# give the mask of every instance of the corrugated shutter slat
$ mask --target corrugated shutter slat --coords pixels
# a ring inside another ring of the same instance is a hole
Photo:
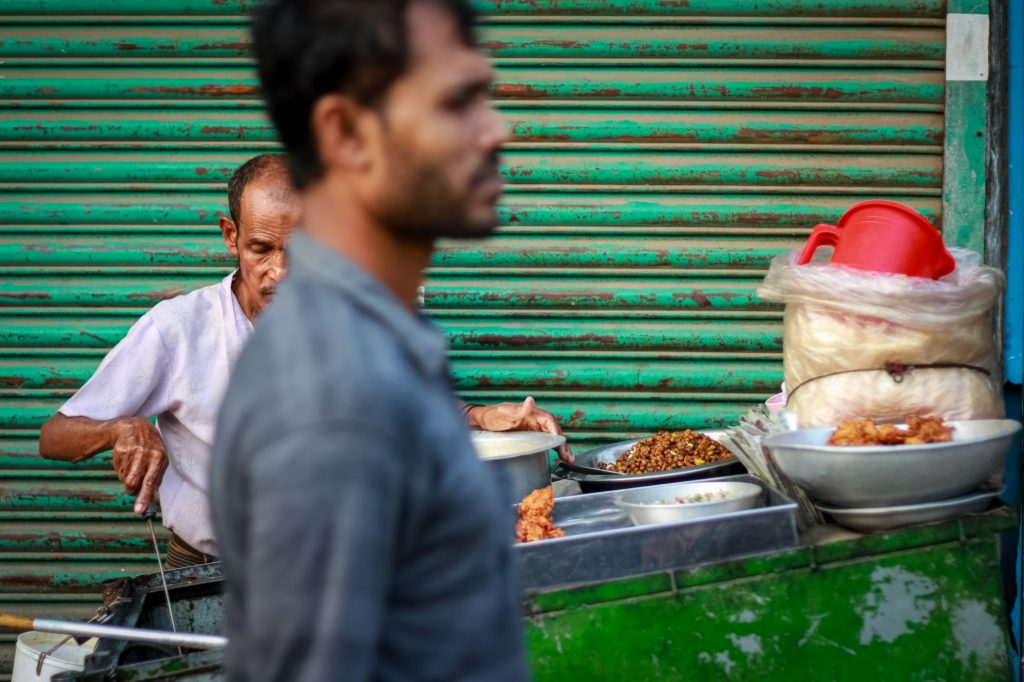
[[[688,0],[479,0],[481,40],[498,68],[494,96],[514,135],[502,162],[508,185],[499,234],[492,240],[445,243],[435,256],[424,289],[424,305],[450,338],[453,375],[460,393],[476,402],[518,399],[529,393],[560,417],[578,448],[669,428],[725,425],[776,390],[781,377],[780,312],[753,294],[771,259],[799,244],[816,222],[833,222],[851,203],[874,196],[903,201],[941,224],[943,181],[945,3],[941,0]],[[0,46],[0,496],[0,610],[47,616],[88,616],[97,603],[99,580],[155,569],[144,526],[129,511],[131,501],[111,474],[109,454],[74,466],[39,459],[36,429],[84,380],[139,315],[160,300],[212,282],[232,266],[215,226],[226,209],[226,180],[238,162],[276,147],[274,131],[263,115],[248,51],[244,0],[0,0],[6,31]],[[0,637],[0,677],[9,669],[12,637]]]

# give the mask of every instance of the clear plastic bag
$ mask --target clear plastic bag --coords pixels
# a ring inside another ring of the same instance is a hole
[[[784,326],[784,367],[789,396],[787,409],[797,413],[801,427],[830,426],[852,416],[894,421],[913,415],[941,416],[947,419],[1001,418],[1003,411],[999,389],[990,375],[996,367],[996,347],[990,315],[1006,280],[1000,270],[982,265],[980,257],[972,251],[952,248],[957,265],[953,273],[939,280],[870,272],[828,263],[795,264],[796,252],[776,257],[758,293],[760,299],[786,303]]]

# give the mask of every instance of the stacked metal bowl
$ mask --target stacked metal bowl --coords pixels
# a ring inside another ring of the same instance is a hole
[[[826,444],[834,428],[803,429],[769,436],[765,442],[783,473],[815,499],[820,510],[831,515],[837,523],[854,529],[872,531],[941,520],[985,509],[1002,491],[1001,487],[986,486],[987,481],[1001,468],[1014,438],[1021,429],[1021,424],[1011,420],[974,420],[948,423],[954,429],[952,442],[915,445],[881,446],[830,446]]]

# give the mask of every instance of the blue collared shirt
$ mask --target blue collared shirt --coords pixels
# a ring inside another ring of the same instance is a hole
[[[289,247],[289,275],[238,361],[219,418],[214,444],[210,493],[227,586],[228,675],[232,680],[527,680],[518,583],[512,552],[512,508],[486,466],[476,457],[450,384],[444,336],[424,318],[408,310],[377,280],[338,253],[299,232]]]

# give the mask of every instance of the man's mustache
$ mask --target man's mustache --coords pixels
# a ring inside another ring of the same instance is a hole
[[[488,155],[477,170],[472,175],[470,179],[470,184],[474,187],[490,180],[500,173],[500,152],[494,151]]]

